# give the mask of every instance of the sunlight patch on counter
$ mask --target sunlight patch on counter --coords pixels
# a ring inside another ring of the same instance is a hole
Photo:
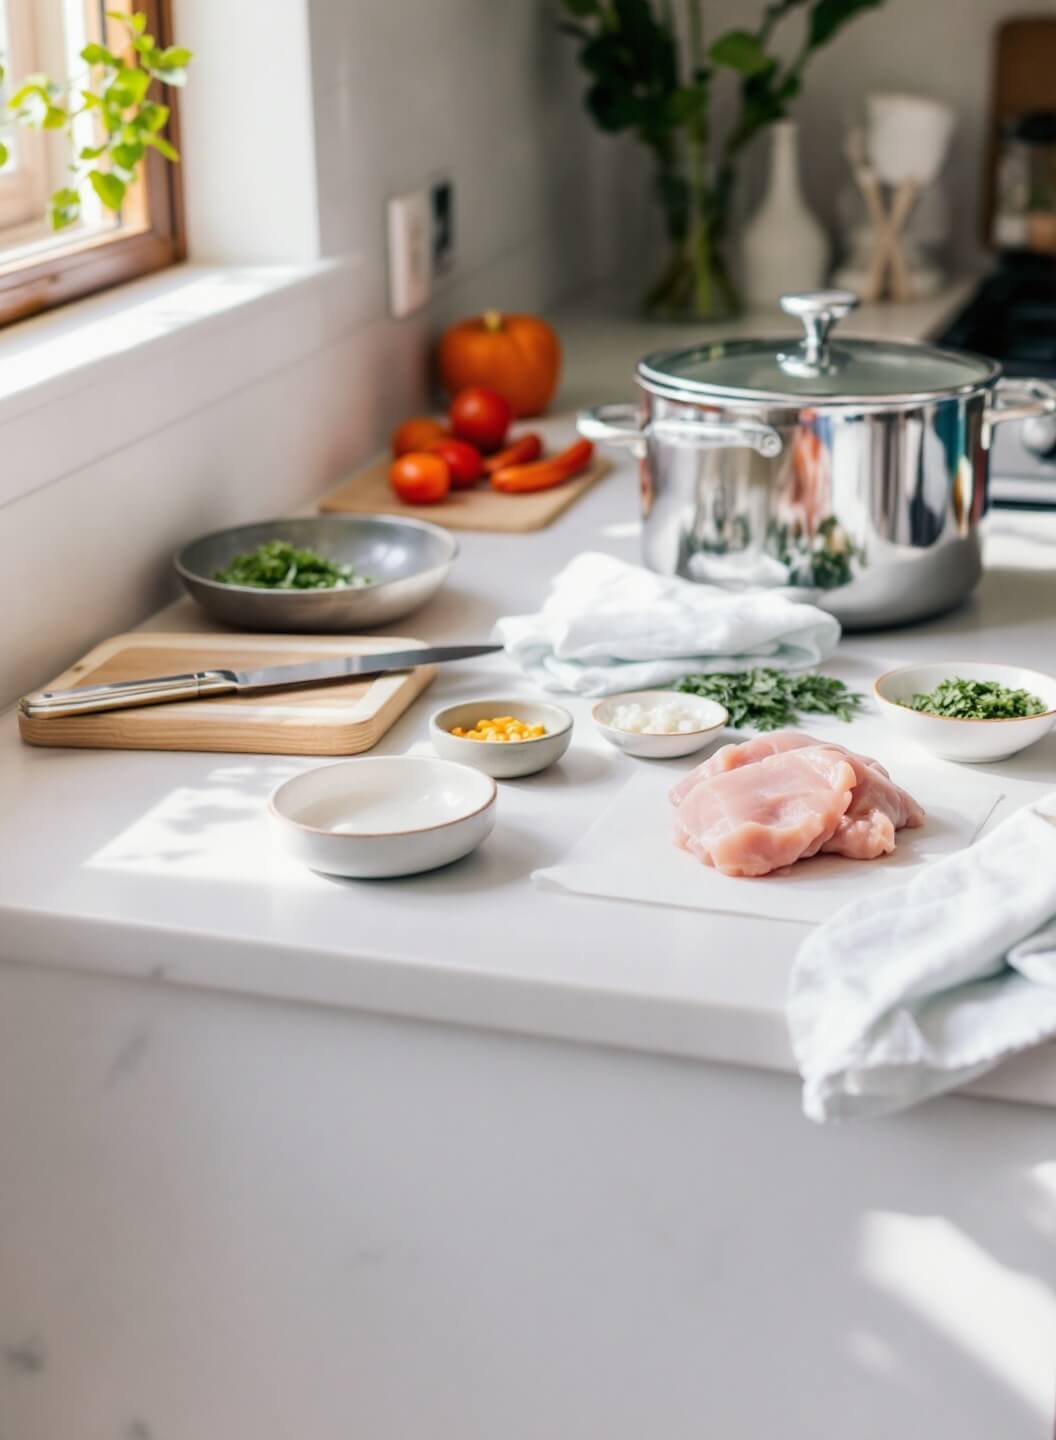
[[[958,1347],[980,1371],[986,1372],[1037,1415],[1041,1426],[1052,1424],[1052,1359],[1056,1346],[1056,1295],[1043,1281],[1002,1264],[945,1217],[874,1212],[864,1216],[861,1241],[862,1268],[868,1281],[904,1306],[949,1344]]]
[[[243,763],[219,764],[200,785],[176,787],[88,859],[87,868],[109,871],[120,870],[135,874],[250,883],[267,887],[311,883],[311,873],[285,859],[274,842],[267,812],[267,797],[278,784],[306,768],[299,763],[269,760],[261,764]]]

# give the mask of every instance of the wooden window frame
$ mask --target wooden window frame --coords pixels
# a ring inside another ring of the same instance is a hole
[[[72,239],[69,244],[0,265],[0,326],[168,267],[186,257],[186,250],[180,164],[171,164],[152,150],[145,159],[143,181],[144,219],[111,232]],[[148,28],[163,45],[172,43],[171,0],[135,0],[135,9],[147,11]],[[180,141],[177,95],[170,89],[163,99],[172,108],[166,133],[178,149]],[[160,87],[154,81],[149,94],[160,99]]]

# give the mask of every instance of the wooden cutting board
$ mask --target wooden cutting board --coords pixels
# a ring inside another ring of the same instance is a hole
[[[437,667],[426,666],[410,671],[358,681],[241,697],[220,697],[80,716],[30,719],[19,713],[20,737],[29,744],[68,747],[204,751],[310,755],[349,755],[369,750],[431,681]],[[257,668],[341,655],[405,649],[421,642],[399,637],[312,636],[138,632],[118,636],[104,642],[44,688],[55,689],[216,668]]]
[[[442,502],[425,506],[406,505],[395,496],[388,479],[391,458],[385,457],[343,482],[321,500],[319,510],[329,513],[380,513],[426,520],[453,530],[483,531],[517,533],[534,531],[546,527],[611,468],[608,460],[595,456],[590,468],[581,475],[551,489],[524,495],[502,494],[483,482],[471,490],[453,492]]]

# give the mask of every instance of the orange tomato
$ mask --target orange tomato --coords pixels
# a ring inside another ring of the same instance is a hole
[[[492,390],[477,386],[459,391],[452,401],[449,413],[450,426],[458,438],[469,442],[484,452],[494,451],[502,446],[511,420],[511,407],[506,399]]]
[[[473,487],[483,472],[483,461],[480,451],[466,441],[450,438],[438,442],[428,447],[428,453],[440,456],[448,465],[451,477],[451,485],[453,489],[467,489]]]
[[[438,351],[438,366],[441,380],[446,390],[453,394],[466,387],[483,386],[495,391],[509,401],[514,417],[535,416],[545,410],[555,390],[560,371],[561,347],[555,331],[542,319],[529,315],[505,315],[496,310],[486,310],[482,315],[454,324],[443,334]]]
[[[435,454],[410,452],[397,458],[390,467],[389,477],[391,485],[401,500],[410,504],[426,504],[437,503],[445,498],[451,489],[451,472],[445,460]]]
[[[405,421],[394,431],[391,441],[393,455],[398,457],[406,453],[427,451],[434,443],[450,436],[450,430],[440,422],[430,417],[415,417]]]

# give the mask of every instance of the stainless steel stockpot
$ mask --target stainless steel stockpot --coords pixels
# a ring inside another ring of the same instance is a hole
[[[919,343],[863,339],[829,340],[834,324],[858,303],[852,293],[826,291],[783,296],[782,308],[803,321],[805,338],[722,340],[644,357],[637,370],[641,404],[601,406],[579,415],[579,431],[597,442],[632,446],[640,458],[644,562],[650,569],[728,588],[780,587],[815,599],[850,628],[882,627],[921,619],[949,609],[970,593],[981,573],[979,522],[987,507],[990,438],[994,424],[1056,413],[1056,388],[1041,380],[1004,380],[998,364],[978,356]]]

